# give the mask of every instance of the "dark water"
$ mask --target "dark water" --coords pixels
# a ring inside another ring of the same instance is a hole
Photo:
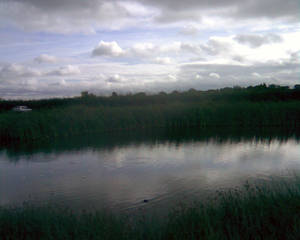
[[[276,175],[287,178],[300,169],[300,147],[298,135],[292,132],[270,130],[266,131],[258,130],[247,131],[237,130],[216,130],[211,131],[185,130],[174,132],[167,132],[162,130],[146,132],[134,132],[119,134],[111,134],[92,136],[79,136],[71,138],[8,146],[0,148],[0,205],[17,205],[27,201],[37,204],[53,203],[78,209],[95,209],[132,210],[151,207],[162,208],[169,207],[174,203],[191,201],[206,196],[219,189],[241,186],[248,179],[267,181]]]

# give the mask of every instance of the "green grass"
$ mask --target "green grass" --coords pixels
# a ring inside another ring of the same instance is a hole
[[[155,217],[122,215],[118,216],[109,213],[97,212],[76,214],[69,210],[55,207],[37,207],[26,205],[20,207],[4,208],[0,209],[0,239],[153,239],[157,240],[162,239],[270,239],[300,239],[300,180],[296,178],[288,182],[276,180],[268,184],[259,185],[246,183],[242,189],[233,189],[220,192],[206,201],[198,202],[190,206],[179,205],[169,213],[168,217],[161,219]]]

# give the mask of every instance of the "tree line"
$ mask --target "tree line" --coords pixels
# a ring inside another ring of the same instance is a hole
[[[236,86],[231,88],[227,87],[222,89],[210,90],[205,91],[192,89],[182,92],[176,91],[170,92],[172,93],[161,92],[154,94],[147,94],[144,92],[123,94],[123,95],[114,92],[109,96],[98,96],[87,91],[83,91],[80,96],[68,98],[57,98],[34,100],[5,100],[0,98],[0,112],[8,111],[12,109],[14,106],[25,105],[33,109],[55,108],[81,104],[81,105],[98,106],[140,106],[152,104],[165,104],[169,102],[194,103],[192,102],[215,101],[250,101],[254,102],[263,101],[287,101],[300,100],[300,85],[296,85],[292,88],[273,84],[267,86],[266,84],[256,85],[257,86],[242,87]]]

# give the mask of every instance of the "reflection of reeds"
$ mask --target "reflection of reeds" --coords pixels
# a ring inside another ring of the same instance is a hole
[[[170,213],[167,218],[162,221],[157,219],[137,216],[135,217],[110,215],[106,213],[83,213],[75,216],[71,211],[53,207],[34,207],[26,205],[19,208],[0,208],[0,239],[7,239],[300,239],[300,179],[296,177],[292,180],[274,180],[270,183],[262,185],[246,183],[243,189],[236,189],[218,192],[214,198],[209,201],[196,203],[190,206],[181,205]]]

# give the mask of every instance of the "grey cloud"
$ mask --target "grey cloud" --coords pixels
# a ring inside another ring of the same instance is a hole
[[[180,11],[166,10],[168,11],[164,11],[163,14],[159,15],[156,19],[157,22],[163,23],[167,24],[168,23],[178,22],[183,20],[185,21],[187,20],[197,22],[201,21],[201,17],[202,18],[198,11],[193,10],[187,11],[189,10],[184,11]]]
[[[262,74],[285,71],[298,71],[299,65],[296,63],[289,62],[281,63],[268,62],[263,64],[262,63],[253,65],[247,65],[221,64],[202,64],[195,63],[183,64],[181,67],[182,70],[193,70],[193,69],[198,71],[219,72],[224,73],[221,75],[227,75],[225,76],[231,75],[235,73],[243,73],[248,74],[254,72],[258,72]]]
[[[0,0],[0,21],[9,23],[27,30],[32,30],[64,33],[73,32],[94,32],[94,27],[103,28],[113,28],[120,25],[127,19],[131,17],[130,14],[125,7],[116,1],[94,0],[85,1],[77,0],[50,0],[4,0]]]
[[[90,8],[96,5],[100,1],[94,0],[87,1],[75,0],[50,0],[52,1],[44,0],[12,0],[15,2],[24,3],[37,8],[42,9],[49,11],[60,11],[62,7],[63,8],[67,8],[70,10],[81,8]],[[2,2],[11,2],[11,0],[2,0]]]
[[[202,49],[201,45],[197,44],[185,43],[181,43],[180,47],[180,51],[181,50],[195,54],[199,55],[202,54]]]
[[[215,56],[224,53],[228,53],[230,50],[230,46],[229,44],[218,40],[212,39],[210,39],[207,43],[203,44],[189,43],[181,43],[180,48],[180,50],[191,53],[197,55],[202,55],[205,53],[209,55]]]
[[[174,20],[178,21],[179,18],[188,20],[193,18],[193,17],[198,19],[202,15],[215,13],[218,16],[222,16],[239,19],[256,18],[268,18],[273,19],[280,18],[284,18],[295,21],[298,21],[299,17],[299,0],[288,0],[284,1],[280,0],[242,0],[244,1],[236,0],[226,0],[228,1],[220,0],[187,0],[183,1],[179,0],[142,0],[143,3],[159,8],[161,10],[161,14],[158,18],[158,20],[164,19],[164,16],[172,15],[176,13],[178,17]],[[192,12],[194,14],[187,14]]]
[[[212,39],[208,41],[208,43],[201,46],[201,49],[207,53],[207,54],[215,56],[225,52],[225,53],[230,51],[230,47],[229,44],[213,39]]]
[[[272,18],[285,18],[294,21],[299,21],[299,16],[300,2],[297,0],[284,0],[286,1],[278,0],[255,0],[253,1],[250,0],[246,1],[241,1],[242,6],[237,12],[236,10],[235,16],[239,17],[248,18],[255,18],[259,17]]]
[[[199,22],[202,17],[209,16],[223,17],[231,19],[236,19],[240,20],[257,18],[277,19],[282,19],[288,22],[299,22],[299,13],[300,5],[298,0],[288,0],[284,1],[280,0],[242,0],[244,1],[236,0],[205,0],[201,1],[197,0],[188,0],[184,1],[178,0],[144,0],[141,2],[157,8],[160,10],[160,14],[156,19],[156,21],[165,23],[183,21],[192,21]]]
[[[45,63],[55,63],[59,60],[54,56],[49,55],[45,54],[43,54],[39,56],[35,58],[34,57],[34,61],[40,64]]]
[[[244,57],[240,55],[233,55],[232,58],[232,60],[238,62],[243,63],[245,61],[245,57]]]
[[[72,88],[65,86],[56,86],[58,87],[53,86],[41,87],[34,89],[32,89],[26,86],[21,86],[20,88],[0,87],[0,95],[4,97],[6,99],[39,99],[43,98],[60,97],[69,97],[77,95],[77,96],[80,95],[80,90]],[[80,88],[83,89],[85,88]]]
[[[253,48],[256,48],[261,46],[265,44],[275,43],[282,42],[282,38],[278,35],[274,34],[258,35],[250,34],[245,34],[241,35],[238,35],[234,38],[238,43],[245,44]]]
[[[59,87],[66,86],[67,84],[67,82],[63,79],[59,79],[59,81],[53,83],[49,83],[48,86]]]
[[[92,32],[99,28],[117,28],[125,25],[129,23],[136,24],[141,20],[141,23],[145,24],[145,18],[137,18],[142,15],[136,15],[126,6],[126,2],[118,0],[90,0],[88,1],[76,0],[0,0],[0,21],[14,25],[27,30],[31,30],[55,32]],[[131,0],[136,4],[142,5],[149,9],[154,7],[157,13],[148,16],[146,21],[150,22],[155,18],[156,22],[165,23],[171,23],[180,21],[201,22],[201,18],[205,16],[214,16],[235,19],[263,18],[274,19],[284,19],[295,22],[299,21],[299,0],[242,0],[244,1],[236,0],[184,0]]]
[[[18,78],[22,78],[33,77],[41,76],[41,72],[35,69],[29,68],[22,65],[16,64],[8,64],[4,66],[3,66],[0,71],[0,82],[12,82],[17,81]]]
[[[298,63],[300,62],[300,51],[295,51],[297,52],[293,52],[290,54],[290,58],[291,62]]]
[[[268,62],[263,64],[249,65],[251,66],[228,64],[185,64],[181,66],[180,74],[179,75],[181,79],[193,79],[196,74],[204,75],[203,82],[198,82],[198,86],[209,86],[213,88],[238,85],[245,86],[262,83],[268,83],[285,84],[290,85],[299,84],[300,81],[299,76],[300,71],[299,68],[299,64],[288,61],[282,64]],[[211,73],[218,73],[221,78],[214,81],[209,80],[208,77],[212,75]],[[256,76],[260,76],[259,78]]]
[[[222,0],[201,0],[203,1],[195,0],[187,0],[183,1],[177,0],[141,0],[141,2],[145,3],[145,4],[154,6],[165,9],[169,9],[175,11],[181,11],[184,9],[191,10],[196,8],[200,8],[207,9],[219,7],[223,8],[231,5],[235,5],[240,3],[240,0],[230,0],[226,1]]]
[[[1,83],[10,84],[29,83],[30,86],[33,82],[34,84],[34,79],[38,78],[42,78],[48,76],[64,76],[80,74],[80,70],[78,66],[70,65],[65,66],[55,70],[49,71],[51,72],[42,71],[32,68],[18,64],[7,64],[0,69],[0,81]]]
[[[66,65],[68,66],[65,66],[47,73],[46,75],[53,76],[58,76],[73,75],[80,74],[81,72],[78,66],[70,65]]]

